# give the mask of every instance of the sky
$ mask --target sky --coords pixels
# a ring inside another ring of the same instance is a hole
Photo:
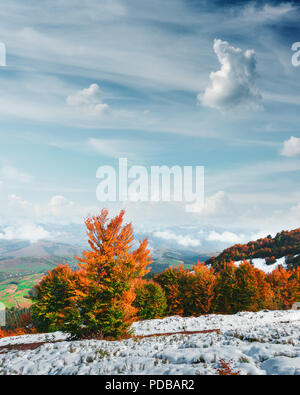
[[[70,227],[73,223],[82,225],[84,217],[107,207],[112,215],[125,207],[128,219],[139,229],[157,231],[159,237],[193,245],[188,235],[174,232],[171,227],[193,227],[208,240],[230,243],[299,227],[300,211],[300,132],[299,127],[300,93],[300,68],[293,65],[292,45],[300,40],[300,7],[296,2],[258,1],[153,0],[147,3],[136,0],[49,0],[41,1],[2,0],[0,11],[0,42],[6,46],[6,67],[0,67],[0,229],[0,239],[19,238],[33,240],[55,237],[48,226]],[[119,157],[127,157],[129,165],[152,166],[205,166],[205,205],[198,213],[187,213],[183,202],[98,202],[96,195],[97,181],[96,174],[98,166],[114,166],[117,170]]]

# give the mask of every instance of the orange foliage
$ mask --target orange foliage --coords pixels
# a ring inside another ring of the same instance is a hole
[[[29,331],[25,328],[24,327],[21,327],[11,330],[0,329],[0,338],[16,336],[24,335],[29,334],[33,334],[37,332],[35,331],[37,330],[33,329]]]
[[[146,267],[152,262],[150,251],[147,247],[147,239],[140,241],[138,247],[134,249],[134,237],[131,223],[123,225],[124,210],[113,219],[108,219],[108,212],[105,208],[99,215],[86,219],[85,223],[87,230],[88,240],[91,250],[83,252],[83,257],[77,258],[79,270],[73,271],[65,266],[58,266],[44,278],[36,288],[36,292],[32,297],[34,303],[32,307],[34,317],[42,329],[63,330],[71,334],[73,338],[93,337],[94,333],[98,337],[118,337],[123,336],[130,325],[137,317],[137,311],[133,304],[135,299],[134,284],[136,280],[142,278],[150,269]]]
[[[232,314],[241,311],[258,311],[264,309],[285,309],[290,308],[292,304],[300,298],[300,268],[289,271],[284,270],[281,266],[271,274],[267,275],[262,271],[253,267],[249,262],[243,261],[238,267],[232,262],[225,262],[220,270],[217,272],[201,263],[196,264],[192,273],[180,267],[175,269],[170,268],[161,273],[156,276],[156,280],[162,287],[166,294],[169,314],[175,314],[185,316],[215,313]]]
[[[221,366],[221,368],[217,369],[218,375],[240,375],[240,371],[233,371],[233,370],[228,362],[225,362],[222,358],[219,362]]]
[[[152,262],[149,249],[147,249],[147,239],[141,242],[137,249],[133,250],[134,235],[131,223],[123,225],[123,217],[125,213],[124,211],[108,222],[108,210],[102,210],[100,215],[89,218],[85,221],[91,251],[85,251],[82,258],[77,258],[80,263],[79,281],[80,287],[75,290],[76,294],[74,298],[78,304],[87,302],[89,304],[88,309],[88,322],[104,321],[101,319],[105,317],[110,313],[111,317],[107,317],[107,321],[111,321],[113,315],[118,316],[117,321],[122,321],[124,325],[129,326],[136,318],[136,310],[132,304],[135,298],[134,287],[134,282],[136,278],[141,278],[150,270],[146,267]]]
[[[271,286],[274,292],[275,296],[275,307],[279,309],[286,309],[290,308],[293,303],[299,299],[300,272],[300,268],[295,269],[291,271],[287,271],[280,266],[271,273],[267,275],[267,279]]]

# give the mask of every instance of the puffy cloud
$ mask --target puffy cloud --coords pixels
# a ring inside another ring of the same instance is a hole
[[[245,235],[241,234],[242,235],[238,235],[234,233],[227,231],[222,232],[224,233],[219,233],[215,231],[210,231],[209,235],[207,236],[207,240],[210,241],[218,241],[224,243],[231,243],[233,244],[243,242],[245,239]]]
[[[30,223],[19,225],[5,227],[0,234],[0,239],[8,240],[12,240],[16,239],[21,240],[28,240],[33,243],[38,241],[42,239],[49,239],[52,235],[42,227],[42,226]]]
[[[281,155],[289,157],[295,156],[300,154],[300,138],[299,138],[292,136],[291,136],[289,140],[284,141],[283,145],[283,149],[281,151]]]
[[[211,84],[206,89],[203,95],[199,93],[198,99],[203,105],[217,109],[221,111],[225,111],[243,107],[246,108],[259,108],[259,104],[261,96],[255,84],[256,74],[256,62],[254,50],[249,49],[245,51],[241,49],[230,46],[228,42],[217,39],[215,39],[213,48],[221,65],[221,69],[216,72],[212,72],[210,75]]]
[[[161,239],[174,241],[178,244],[185,247],[196,247],[201,245],[201,244],[200,240],[191,237],[187,235],[178,235],[171,231],[165,230],[167,231],[157,231],[153,233],[154,236]]]
[[[82,90],[78,91],[73,95],[68,96],[66,101],[68,105],[78,108],[80,108],[89,115],[100,115],[108,109],[108,105],[102,102],[101,95],[101,91],[98,85],[94,83],[89,86],[89,87]]]

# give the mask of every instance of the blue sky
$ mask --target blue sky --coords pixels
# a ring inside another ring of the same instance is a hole
[[[231,2],[184,0],[142,2],[138,0],[40,1],[2,0],[0,12],[0,39],[7,47],[7,67],[0,68],[1,95],[0,100],[0,226],[11,231],[9,236],[3,230],[2,239],[17,235],[21,226],[27,224],[30,229],[45,237],[41,223],[81,223],[84,216],[103,207],[96,199],[96,169],[102,165],[117,165],[117,157],[126,156],[130,164],[145,165],[200,165],[205,166],[205,206],[201,213],[187,215],[182,204],[168,203],[106,204],[114,213],[125,206],[129,217],[137,226],[194,225],[200,230],[207,226],[250,234],[274,232],[298,227],[300,216],[300,190],[299,186],[300,152],[299,114],[300,102],[300,68],[292,65],[292,44],[300,40],[299,16],[300,10],[296,2]]]

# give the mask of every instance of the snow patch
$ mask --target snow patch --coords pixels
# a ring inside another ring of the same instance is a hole
[[[44,375],[55,374],[95,374],[148,374],[159,375],[182,374],[199,374],[206,375],[217,374],[220,359],[230,362],[233,369],[244,375],[300,374],[300,311],[290,310],[286,311],[261,311],[256,313],[244,312],[233,315],[210,315],[186,318],[174,316],[156,320],[143,321],[132,324],[136,335],[143,335],[181,331],[220,329],[222,333],[184,334],[176,334],[168,336],[136,338],[120,341],[104,341],[88,340],[67,342],[65,334],[58,332],[51,334],[16,336],[18,337],[0,339],[0,346],[48,341],[59,341],[45,344],[36,349],[19,351],[7,349],[6,352],[0,351],[0,374],[40,374]]]

